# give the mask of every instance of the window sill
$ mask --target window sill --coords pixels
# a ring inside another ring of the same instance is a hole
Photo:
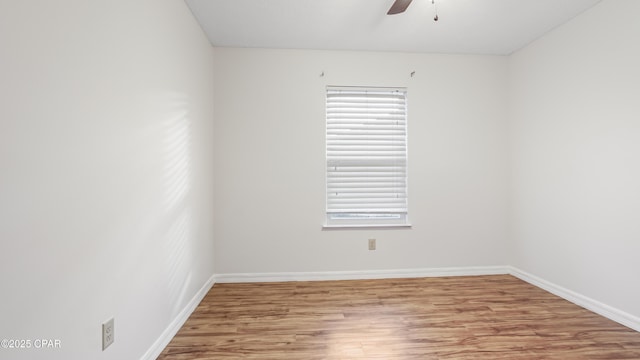
[[[322,230],[338,230],[361,229],[411,229],[413,225],[409,224],[329,224],[325,224],[322,226]]]

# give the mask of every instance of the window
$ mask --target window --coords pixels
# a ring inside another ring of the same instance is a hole
[[[326,97],[326,227],[353,226],[408,226],[407,181],[407,113],[406,88],[370,88],[328,87]]]

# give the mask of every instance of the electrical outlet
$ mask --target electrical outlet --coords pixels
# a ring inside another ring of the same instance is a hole
[[[102,324],[102,347],[103,351],[108,347],[114,342],[114,318],[112,318],[106,322]]]
[[[368,249],[371,250],[376,250],[376,239],[368,239]]]

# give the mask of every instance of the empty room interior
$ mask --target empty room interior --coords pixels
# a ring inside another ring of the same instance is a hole
[[[185,0],[36,1],[0,0],[0,327],[0,359],[436,359],[640,359],[640,0]],[[358,136],[376,133],[379,138],[363,141]],[[397,5],[404,8],[396,14],[386,14]]]

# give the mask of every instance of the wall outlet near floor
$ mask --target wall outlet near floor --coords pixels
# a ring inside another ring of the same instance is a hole
[[[114,342],[114,318],[112,318],[106,322],[102,324],[102,349],[103,351],[108,347]]]
[[[376,239],[368,239],[368,249],[371,250],[376,250]]]

